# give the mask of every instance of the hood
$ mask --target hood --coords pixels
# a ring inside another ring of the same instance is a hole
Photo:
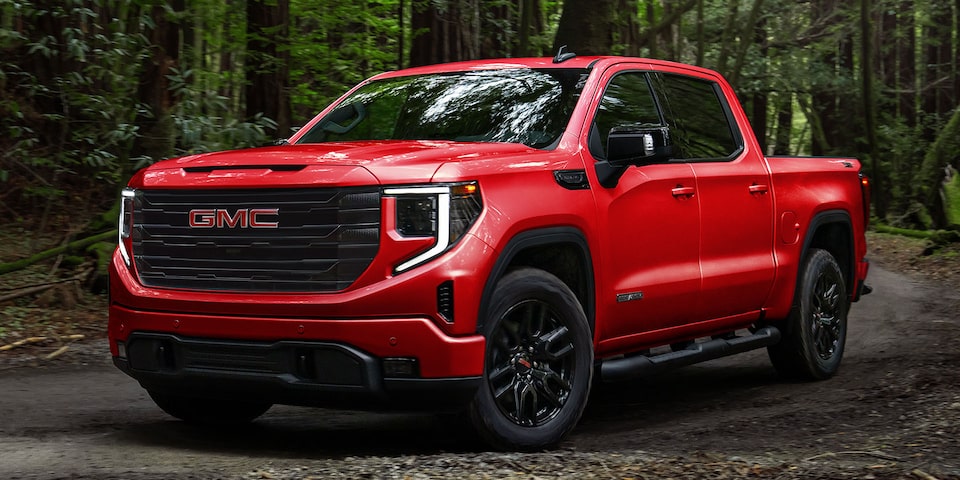
[[[350,186],[376,184],[386,185],[429,182],[442,164],[508,156],[513,157],[541,153],[541,151],[521,144],[491,143],[471,143],[421,140],[405,141],[353,142],[275,146],[201,154],[162,161],[144,170],[136,178],[143,187],[180,188],[193,188],[206,186],[255,188],[264,186],[289,187],[324,184],[335,186]]]

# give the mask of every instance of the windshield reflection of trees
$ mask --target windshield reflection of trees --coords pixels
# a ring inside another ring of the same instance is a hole
[[[537,148],[548,147],[558,139],[565,127],[579,94],[578,80],[585,71],[565,69],[550,70],[510,69],[493,71],[464,72],[389,79],[367,84],[340,105],[361,102],[365,117],[347,132],[315,131],[330,123],[322,121],[301,141],[310,142],[361,140],[437,140],[522,143]]]

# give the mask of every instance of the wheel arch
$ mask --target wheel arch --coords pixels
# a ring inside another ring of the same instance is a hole
[[[855,246],[853,238],[853,226],[850,214],[843,210],[829,210],[816,214],[812,219],[804,240],[798,265],[803,265],[811,249],[822,249],[827,251],[835,258],[841,269],[844,280],[847,286],[847,295],[853,295],[855,286],[856,264]],[[800,267],[797,273],[797,285],[800,281],[803,271]]]
[[[498,257],[484,286],[477,318],[477,331],[481,332],[488,313],[487,309],[498,281],[513,268],[528,267],[538,268],[556,276],[572,290],[586,315],[591,334],[595,332],[595,285],[592,262],[589,246],[582,231],[573,227],[550,227],[521,232],[509,240]]]

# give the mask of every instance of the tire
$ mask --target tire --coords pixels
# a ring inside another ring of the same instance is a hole
[[[811,249],[804,260],[795,295],[793,307],[789,316],[781,325],[782,341],[768,348],[769,356],[776,370],[784,377],[806,380],[820,380],[832,377],[838,370],[843,356],[847,329],[847,313],[849,309],[849,297],[840,266],[830,253],[821,249]]]
[[[186,422],[201,425],[229,426],[249,423],[266,412],[272,405],[267,403],[237,402],[173,395],[151,391],[147,392],[158,407],[168,414]]]
[[[589,393],[594,370],[592,333],[583,310],[570,288],[552,274],[533,268],[522,268],[508,273],[496,285],[490,305],[489,316],[483,323],[482,332],[487,339],[483,382],[469,408],[470,419],[481,438],[498,449],[527,451],[551,448],[560,442],[574,427],[583,413]]]

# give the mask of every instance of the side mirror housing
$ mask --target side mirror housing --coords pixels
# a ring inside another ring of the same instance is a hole
[[[610,130],[607,143],[607,161],[614,167],[624,167],[632,165],[644,165],[664,162],[670,159],[673,150],[670,142],[669,127],[665,126],[655,127],[615,127]]]
[[[608,136],[607,145],[607,160],[595,163],[595,168],[599,182],[604,188],[614,188],[627,168],[631,166],[640,166],[666,162],[670,160],[673,154],[673,148],[670,141],[669,126],[622,126],[612,128]]]

